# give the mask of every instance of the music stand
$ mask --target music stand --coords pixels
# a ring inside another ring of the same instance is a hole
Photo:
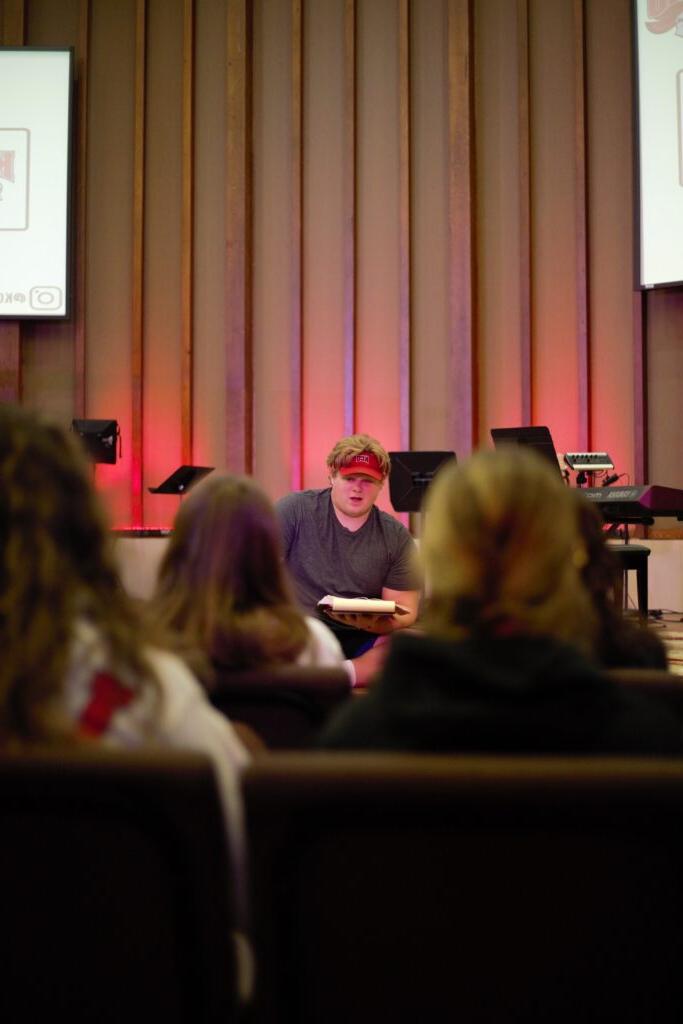
[[[553,464],[557,473],[562,477],[562,471],[559,464],[554,444],[548,426],[525,426],[519,427],[491,428],[491,435],[496,449],[509,444],[513,444],[532,448],[541,456]]]
[[[120,429],[116,419],[72,419],[72,431],[78,434],[90,459],[95,463],[115,464],[117,460],[117,440],[120,448]]]
[[[216,468],[211,467],[183,465],[177,469],[158,486],[148,488],[149,492],[155,494],[168,494],[182,496],[192,487]]]
[[[419,512],[427,489],[437,472],[446,463],[457,458],[453,451],[406,451],[404,452],[390,452],[391,468],[389,479],[390,499],[395,512]]]

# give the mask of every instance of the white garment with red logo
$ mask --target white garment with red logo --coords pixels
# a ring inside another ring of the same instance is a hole
[[[148,745],[189,750],[207,754],[213,762],[226,821],[229,842],[238,879],[244,879],[244,827],[239,775],[249,760],[249,755],[227,719],[210,705],[202,689],[183,662],[171,653],[148,647],[144,653],[159,682],[160,701],[153,687],[144,687],[141,694],[130,697],[130,679],[110,665],[105,646],[97,630],[90,624],[82,620],[77,623],[70,665],[63,691],[68,716],[79,723],[84,735],[99,736],[102,742],[112,747],[131,748]]]

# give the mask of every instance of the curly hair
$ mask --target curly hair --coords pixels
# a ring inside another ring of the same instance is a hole
[[[366,434],[355,434],[338,441],[327,456],[326,464],[332,476],[343,466],[347,464],[354,456],[367,452],[373,453],[378,461],[384,477],[388,476],[390,469],[390,459],[388,453],[377,440]]]
[[[444,466],[428,492],[422,552],[428,576],[430,596],[426,625],[431,631],[444,634],[511,630],[553,636],[592,650],[596,620],[579,573],[587,558],[579,528],[576,504],[559,479],[536,453],[510,447],[504,451],[480,452],[460,465]]]
[[[75,727],[66,718],[61,697],[77,621],[84,618],[95,626],[107,650],[113,672],[119,670],[134,692],[149,682],[154,688],[157,680],[142,651],[141,628],[131,603],[120,584],[104,514],[90,481],[87,463],[73,435],[17,407],[0,405],[0,474],[4,494],[0,509],[0,642],[3,654],[0,664],[0,740],[45,740],[75,736]]]
[[[206,672],[206,658],[217,668],[246,669],[295,660],[307,643],[309,634],[304,616],[296,606],[282,558],[279,529],[272,503],[254,482],[247,478],[217,474],[204,482],[185,498],[174,523],[174,530],[159,569],[157,588],[149,609],[161,626],[177,636],[179,651],[210,685],[211,675]]]

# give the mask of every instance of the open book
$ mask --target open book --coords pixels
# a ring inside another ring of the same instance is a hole
[[[318,602],[318,607],[328,613],[367,613],[374,616],[381,615],[407,614],[407,609],[393,601],[370,598],[345,598],[331,595],[327,595]]]

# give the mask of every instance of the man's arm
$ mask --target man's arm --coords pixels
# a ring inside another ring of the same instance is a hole
[[[384,634],[409,627],[414,624],[418,616],[421,594],[421,589],[398,589],[395,584],[417,587],[421,586],[421,575],[417,564],[415,543],[408,533],[402,530],[403,539],[397,556],[387,579],[395,585],[382,587],[381,599],[393,601],[407,610],[407,614],[398,614],[377,622],[376,627],[368,627],[374,632]]]
[[[418,616],[421,593],[420,589],[398,589],[394,587],[382,586],[381,599],[393,601],[406,609],[406,614],[396,614],[390,617],[378,616],[369,622],[367,612],[362,623],[358,619],[354,621],[352,612],[343,620],[347,624],[381,636],[413,625]],[[396,583],[405,581],[408,585],[419,583],[419,571],[416,566],[416,549],[413,539],[404,531],[404,541],[389,574],[389,578],[394,577],[391,581]]]
[[[412,625],[416,621],[419,609],[420,595],[420,590],[408,591],[395,590],[384,587],[382,590],[382,599],[387,600],[391,600],[400,605],[408,610],[408,614],[396,615],[387,621],[392,624],[390,631],[397,629],[405,628]]]
[[[417,548],[415,542],[406,529],[396,522],[394,528],[399,531],[392,562],[386,574],[381,596],[386,600],[391,600],[407,609],[408,614],[397,615],[388,622],[388,629],[381,632],[390,632],[413,625],[418,616],[422,587],[422,574],[417,555]]]
[[[396,614],[390,617],[378,617],[374,623],[363,627],[369,631],[382,635],[411,626],[416,621],[419,609],[420,591],[401,591],[384,587],[382,591],[382,599],[392,601],[407,609],[407,614]]]

